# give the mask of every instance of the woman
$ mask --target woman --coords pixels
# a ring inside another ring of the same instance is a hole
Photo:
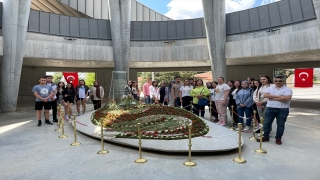
[[[264,117],[266,107],[265,109],[265,107],[267,103],[268,99],[266,98],[264,98],[264,94],[267,88],[271,86],[272,85],[272,81],[271,80],[268,76],[264,75],[261,75],[260,77],[261,87],[256,89],[253,95],[253,99],[257,107],[257,110],[260,117]]]
[[[227,84],[230,88],[229,94],[228,97],[228,106],[227,106],[229,110],[230,114],[231,117],[232,115],[231,110],[232,112],[231,104],[230,103],[232,99],[233,98],[231,94],[235,88],[234,85],[234,81],[233,80],[229,80],[228,79]]]
[[[258,94],[259,89],[261,88],[262,84],[259,80],[254,80],[254,84],[255,88],[253,89],[254,93],[253,96],[257,96]],[[252,107],[252,111],[256,111],[258,112],[256,103],[254,103]],[[257,112],[256,117],[257,120],[260,124],[260,117],[258,113]]]
[[[184,109],[188,111],[190,111],[190,107],[192,99],[191,100],[190,92],[193,88],[193,86],[191,86],[189,80],[187,79],[185,80],[184,81],[183,87],[182,85],[180,88],[180,102],[181,102]]]
[[[56,96],[59,104],[63,104],[64,94],[63,94],[65,89],[65,85],[63,81],[60,81],[57,86],[57,92]]]
[[[133,81],[132,84],[132,90],[131,88],[132,92],[133,98],[138,101],[139,101],[139,96],[140,92],[138,87],[138,83],[135,81]]]
[[[168,87],[169,93],[169,101],[168,105],[171,106],[175,105],[174,104],[173,105],[174,101],[172,97],[172,92],[171,94],[172,90],[171,92],[172,88],[172,87],[175,83],[175,81],[173,80],[171,80]]]
[[[159,87],[157,93],[157,97],[159,100],[159,104],[164,105],[168,105],[169,97],[169,91],[167,87],[165,86],[165,82],[161,82],[160,85],[160,89]]]
[[[94,81],[93,85],[95,85],[91,88],[90,89],[90,97],[92,101],[94,106],[94,110],[96,110],[100,108],[101,108],[102,101],[104,96],[104,90],[102,86],[100,86],[98,81]]]
[[[241,82],[240,80],[236,80],[234,83],[234,89],[231,93],[231,98],[229,103],[231,108],[232,105],[233,107],[233,119],[234,123],[233,126],[236,127],[237,127],[238,121],[238,115],[236,113],[237,109],[236,98],[238,93],[241,89]],[[232,107],[230,110],[231,113],[232,109]]]
[[[218,82],[214,81],[212,83],[212,88],[210,90],[211,94],[210,92],[211,105],[211,109],[209,109],[210,112],[214,119],[213,118],[213,122],[219,122],[218,115],[215,103],[215,89],[218,84]]]
[[[132,95],[132,81],[130,80],[126,82],[128,83],[127,84],[124,89],[125,89],[124,94],[124,95],[128,96],[126,95]]]
[[[64,102],[65,114],[65,119],[68,120],[68,115],[71,115],[72,113],[72,108],[71,108],[74,102],[75,94],[76,96],[75,90],[72,83],[68,83],[63,93],[64,95],[64,99],[63,97]]]
[[[150,87],[150,94],[151,104],[159,103],[158,102],[159,100],[157,95],[159,94],[157,94],[158,90],[158,85],[157,81],[152,81],[152,83]]]
[[[190,92],[190,96],[193,97],[193,113],[199,116],[199,111],[201,111],[201,117],[204,118],[205,110],[205,106],[202,106],[198,105],[199,99],[204,98],[205,98],[210,95],[210,90],[206,87],[203,84],[203,83],[202,79],[198,79],[196,82],[196,87],[191,90]]]
[[[228,96],[230,91],[230,87],[226,84],[224,82],[224,78],[219,76],[217,80],[218,84],[215,90],[215,102],[218,113],[218,117],[220,121],[216,124],[223,125],[223,126],[227,124],[227,114]]]
[[[246,131],[250,130],[251,126],[252,114],[252,106],[254,103],[252,96],[253,92],[251,88],[250,87],[250,82],[249,82],[245,80],[241,82],[241,85],[242,89],[238,92],[236,97],[237,111],[239,116],[238,121],[243,124],[243,118],[245,113],[246,117],[246,125],[244,129],[244,131]]]

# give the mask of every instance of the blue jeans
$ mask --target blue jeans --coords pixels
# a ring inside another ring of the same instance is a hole
[[[150,104],[150,95],[147,95],[147,97],[145,97],[144,102],[145,100],[145,104]]]
[[[275,118],[276,118],[277,122],[277,130],[275,138],[281,138],[283,135],[285,127],[285,123],[289,114],[289,108],[271,108],[267,107],[266,110],[265,114],[264,127],[264,135],[262,135],[266,138],[269,138],[269,136],[272,124]]]
[[[238,106],[237,108],[238,116],[239,114],[238,121],[239,123],[243,124],[243,118],[240,117],[244,117],[244,113],[246,114],[246,118],[247,118],[246,122],[246,126],[251,126],[251,122],[252,118],[251,119],[252,113],[252,108],[250,107],[251,108],[247,107],[242,107]]]
[[[174,107],[181,107],[181,103],[180,98],[176,98],[174,101]]]

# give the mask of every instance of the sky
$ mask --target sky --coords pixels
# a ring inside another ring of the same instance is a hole
[[[137,1],[150,8],[161,14],[165,15],[168,17],[176,20],[181,19],[187,19],[203,17],[203,15],[202,0],[137,0]],[[271,3],[280,0],[226,0],[226,12],[228,13],[238,11],[255,7]]]

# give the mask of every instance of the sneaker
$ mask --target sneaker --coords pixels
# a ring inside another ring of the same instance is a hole
[[[39,123],[37,125],[39,128],[42,124],[42,121],[41,120],[37,122]]]
[[[244,130],[245,131],[249,131],[251,129],[250,126],[246,126]]]
[[[223,122],[221,121],[220,121],[215,124],[219,125]]]
[[[53,125],[49,120],[45,120],[45,124],[52,125]]]
[[[69,120],[68,116],[66,114],[65,116],[65,120]]]
[[[80,114],[79,112],[78,116],[82,115]]]
[[[54,120],[52,121],[54,122],[58,122],[58,120],[56,119]]]
[[[277,145],[281,145],[282,143],[282,142],[280,138],[276,138],[276,143]]]
[[[222,122],[218,125],[224,126],[227,125],[225,122],[221,121]]]
[[[216,118],[212,121],[215,123],[220,122],[219,119]]]

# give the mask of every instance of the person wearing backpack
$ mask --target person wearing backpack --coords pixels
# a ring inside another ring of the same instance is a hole
[[[251,129],[252,113],[252,105],[254,104],[253,97],[253,91],[250,87],[250,82],[246,80],[245,80],[241,82],[241,85],[242,89],[238,92],[236,97],[237,111],[239,116],[238,121],[238,122],[243,124],[243,119],[245,113],[246,116],[246,125],[244,129],[244,131],[247,131]],[[239,128],[238,130],[240,130]]]

